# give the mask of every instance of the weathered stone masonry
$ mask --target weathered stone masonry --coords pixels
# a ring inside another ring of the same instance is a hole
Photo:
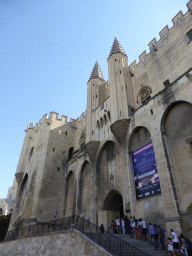
[[[187,4],[189,11],[184,14],[180,11],[173,19],[172,29],[167,26],[160,31],[160,40],[153,39],[149,44],[150,51],[147,55],[145,50],[139,57],[139,63],[135,62],[128,64],[128,57],[115,37],[108,59],[108,72],[109,80],[105,81],[97,61],[87,84],[87,109],[78,119],[67,121],[67,117],[62,115],[60,120],[57,112],[51,112],[49,118],[46,114],[36,125],[30,124],[27,128],[16,173],[18,189],[11,221],[10,229],[38,221],[47,221],[55,218],[63,218],[73,214],[77,214],[97,224],[102,221],[107,228],[110,220],[117,215],[129,214],[164,225],[167,230],[172,228],[179,232],[190,233],[192,229],[192,224],[190,220],[192,203],[192,174],[191,170],[192,162],[192,43],[192,0]],[[153,142],[154,150],[162,194],[151,196],[137,201],[134,178],[131,153],[150,142]],[[129,205],[128,214],[124,205]]]

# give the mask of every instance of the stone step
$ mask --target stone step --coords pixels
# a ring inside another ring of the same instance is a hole
[[[142,241],[136,238],[131,238],[130,235],[123,235],[119,234],[121,235],[114,235],[120,238],[128,243],[141,250],[152,256],[165,256],[169,255],[167,251],[163,250],[160,248],[157,249],[159,250],[155,250],[155,247],[151,245],[149,241]]]

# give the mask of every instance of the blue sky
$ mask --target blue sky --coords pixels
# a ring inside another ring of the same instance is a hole
[[[186,0],[163,0],[159,1],[127,0],[104,0],[76,0],[72,1],[66,0],[0,0],[0,109],[1,113],[0,138],[0,198],[6,198],[8,188],[12,185],[25,133],[26,126],[30,123],[38,123],[44,114],[54,111],[76,119],[86,110],[87,82],[97,59],[105,79],[108,80],[107,60],[114,38],[118,39],[128,56],[130,65],[144,50],[148,50],[148,43],[155,37],[159,40],[159,32],[167,25],[172,26],[172,18],[181,10],[187,13]]]

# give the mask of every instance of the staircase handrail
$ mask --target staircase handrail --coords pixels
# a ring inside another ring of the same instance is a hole
[[[20,228],[13,230],[8,231],[5,238],[3,242],[10,241],[16,239],[38,235],[42,235],[48,233],[72,229],[71,223],[75,223],[75,228],[93,241],[101,246],[112,254],[118,256],[124,256],[128,255],[133,256],[148,256],[150,255],[139,249],[113,234],[108,233],[110,232],[105,231],[101,233],[98,226],[83,218],[77,215],[72,216],[53,220],[45,222],[38,222],[35,224]]]

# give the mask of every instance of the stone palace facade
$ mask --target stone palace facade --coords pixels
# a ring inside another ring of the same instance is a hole
[[[188,12],[184,14],[180,11],[172,20],[174,25],[170,28],[166,26],[160,32],[160,40],[153,39],[149,44],[150,53],[144,51],[139,57],[139,63],[128,64],[128,55],[115,37],[108,59],[108,74],[109,80],[105,81],[97,61],[87,84],[87,110],[77,119],[68,119],[63,114],[59,120],[59,113],[53,112],[44,116],[35,126],[31,123],[27,127],[14,182],[18,184],[18,187],[9,230],[22,225],[62,218],[76,214],[99,225],[102,221],[107,228],[111,220],[118,216],[130,215],[142,218],[153,223],[162,224],[167,231],[171,228],[178,232],[190,233],[192,229],[191,215],[192,201],[192,0],[187,4]]]

